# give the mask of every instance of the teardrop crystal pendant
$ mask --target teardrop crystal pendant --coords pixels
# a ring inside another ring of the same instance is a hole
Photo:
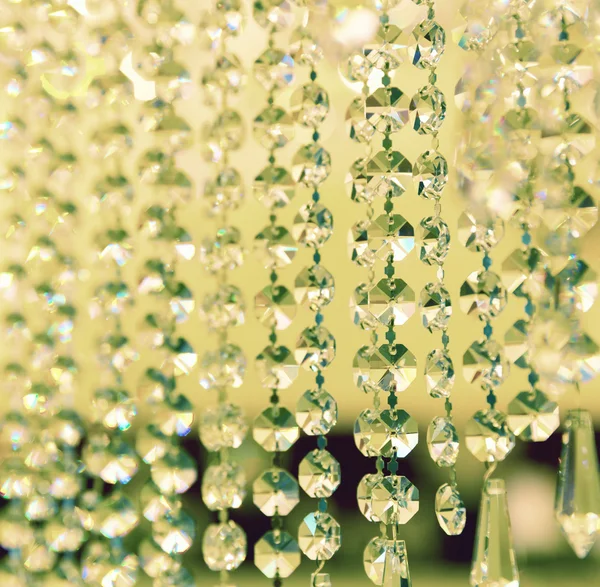
[[[406,545],[404,540],[389,540],[386,546],[386,550],[384,566],[382,587],[412,587],[406,549]]]
[[[578,557],[583,559],[590,553],[600,529],[600,483],[596,445],[591,414],[585,410],[571,410],[566,417],[555,504],[555,515],[570,545]]]
[[[484,486],[480,508],[470,580],[470,584],[474,587],[519,587],[519,575],[513,543],[507,501],[505,482],[501,479],[489,479]]]

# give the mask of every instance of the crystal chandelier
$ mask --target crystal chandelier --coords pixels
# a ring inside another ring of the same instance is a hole
[[[484,464],[470,581],[474,587],[521,585],[503,464],[520,442],[545,443],[559,430],[564,405],[562,450],[558,464],[555,519],[577,558],[588,557],[600,530],[600,484],[593,418],[586,406],[586,385],[600,372],[600,352],[588,319],[599,289],[588,237],[597,220],[595,151],[598,132],[599,8],[592,0],[489,0],[448,4],[435,0],[370,0],[361,6],[336,0],[207,0],[198,6],[183,0],[10,0],[0,7],[1,170],[3,250],[0,278],[4,325],[4,409],[0,411],[0,493],[6,503],[0,511],[0,585],[8,587],[126,586],[193,587],[201,565],[213,573],[210,584],[232,587],[253,571],[252,583],[282,587],[292,575],[311,587],[331,587],[347,578],[336,576],[345,536],[358,536],[366,579],[385,587],[411,587],[409,528],[428,516],[450,540],[459,540],[467,524],[466,479],[457,475],[459,456]],[[424,444],[444,482],[421,495],[409,468],[419,452],[419,421],[426,404],[433,407]],[[380,531],[363,538],[357,521],[346,521],[338,497],[363,456],[376,464],[355,483],[356,509]],[[349,299],[352,336],[335,314]],[[353,439],[332,435],[353,421]],[[464,401],[469,384],[484,391]]]

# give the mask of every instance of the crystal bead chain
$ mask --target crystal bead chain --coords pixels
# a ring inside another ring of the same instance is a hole
[[[217,242],[208,238],[205,250],[214,249],[214,253],[205,258],[205,266],[214,282],[215,289],[206,295],[199,311],[210,332],[216,333],[218,347],[206,353],[201,364],[201,386],[215,395],[216,405],[209,407],[202,413],[200,421],[200,439],[211,457],[202,479],[202,499],[208,509],[218,513],[218,522],[210,524],[204,532],[203,543],[203,558],[210,570],[220,573],[220,585],[230,585],[230,573],[242,564],[247,554],[247,540],[243,529],[230,518],[230,510],[240,508],[246,495],[246,476],[243,468],[235,459],[233,450],[241,445],[247,431],[247,424],[240,407],[229,401],[228,389],[241,387],[245,375],[246,360],[242,350],[230,341],[230,329],[245,324],[245,305],[240,288],[230,283],[229,273],[243,262],[242,254],[236,259],[219,257]],[[217,127],[221,121],[242,118],[230,105],[246,79],[238,59],[228,48],[229,41],[241,32],[243,21],[239,3],[218,1],[206,19],[206,30],[212,31],[212,63],[204,74],[207,104],[213,109],[214,121],[209,122]],[[237,228],[230,226],[229,214],[240,207],[245,192],[240,173],[229,164],[230,148],[235,147],[223,141],[213,166],[213,176],[205,183],[203,195],[208,214],[215,217],[221,232],[240,232]],[[209,142],[216,131],[208,130]]]
[[[138,281],[138,295],[146,308],[140,331],[146,344],[145,355],[153,359],[138,385],[140,397],[149,409],[147,426],[137,434],[136,450],[150,470],[150,476],[141,491],[140,498],[143,515],[151,524],[151,537],[139,545],[140,565],[156,584],[188,586],[195,584],[192,575],[182,564],[182,555],[190,549],[196,536],[195,521],[183,508],[182,497],[197,480],[197,465],[193,457],[181,446],[179,438],[187,436],[192,430],[194,417],[191,403],[181,391],[182,381],[190,375],[198,360],[192,345],[178,333],[178,327],[188,321],[195,307],[194,295],[180,277],[179,266],[192,260],[196,252],[189,233],[179,222],[180,211],[192,198],[193,186],[186,174],[178,168],[176,155],[193,144],[192,130],[186,121],[177,114],[177,102],[186,96],[191,79],[186,67],[176,57],[178,46],[185,42],[192,25],[171,0],[159,4],[139,0],[136,15],[148,29],[151,45],[133,48],[134,67],[153,83],[154,95],[143,104],[140,119],[142,129],[150,135],[150,147],[137,158],[139,189],[148,195],[141,212],[138,237],[153,254],[145,263]],[[150,305],[144,304],[144,298],[152,300]]]
[[[322,50],[311,36],[312,20],[325,16],[315,7],[313,13],[307,10],[301,27],[295,31],[292,52],[295,62],[310,67],[309,82],[297,88],[291,98],[292,114],[295,122],[312,133],[312,143],[301,147],[293,159],[293,173],[295,181],[312,191],[311,202],[301,207],[294,220],[293,235],[298,244],[313,251],[313,265],[302,270],[295,280],[295,297],[298,304],[304,305],[314,312],[314,326],[303,329],[296,346],[296,361],[304,368],[315,373],[316,388],[307,390],[299,399],[296,408],[296,423],[308,435],[318,437],[317,448],[306,455],[299,465],[299,483],[308,496],[319,499],[317,510],[306,515],[299,528],[298,537],[299,547],[308,558],[317,562],[317,570],[311,574],[311,587],[331,587],[330,574],[323,572],[325,562],[333,557],[341,545],[341,529],[339,523],[327,511],[327,500],[337,489],[341,481],[340,464],[327,449],[327,435],[337,422],[337,402],[325,388],[325,371],[335,357],[336,347],[335,338],[324,325],[323,308],[332,301],[334,293],[334,277],[321,263],[321,249],[329,239],[333,230],[333,218],[331,213],[322,203],[321,186],[329,175],[331,162],[329,154],[320,143],[320,127],[324,123],[329,107],[328,93],[318,83],[317,65],[323,56]]]
[[[599,374],[593,366],[600,354],[600,348],[586,332],[584,314],[596,300],[594,295],[586,295],[589,285],[597,283],[597,276],[581,257],[581,240],[597,222],[598,210],[596,201],[581,185],[580,163],[593,149],[597,135],[575,107],[581,107],[580,89],[587,82],[575,83],[569,76],[574,67],[591,74],[591,66],[586,66],[586,53],[594,50],[594,30],[597,24],[585,5],[571,11],[561,4],[553,3],[545,6],[544,19],[547,26],[540,30],[544,47],[549,47],[551,62],[543,78],[547,85],[539,87],[540,104],[550,115],[543,118],[542,136],[554,136],[560,140],[543,160],[543,169],[540,175],[545,196],[543,247],[551,258],[544,284],[548,290],[537,303],[541,316],[534,333],[534,340],[541,342],[541,353],[532,361],[539,371],[539,385],[552,394],[557,395],[574,386],[581,402],[580,384],[591,380]],[[593,423],[590,413],[582,408],[568,411],[565,421],[555,505],[556,518],[569,544],[579,558],[585,558],[591,551],[599,533],[596,521],[600,513],[600,481]],[[544,362],[542,352],[554,359]]]
[[[399,409],[397,393],[405,391],[416,378],[416,359],[407,346],[396,341],[397,331],[415,312],[415,295],[409,285],[395,275],[396,264],[406,258],[414,247],[414,229],[406,219],[395,211],[395,200],[406,192],[405,180],[411,177],[412,166],[403,154],[393,148],[392,135],[401,130],[409,120],[410,100],[399,87],[392,86],[392,78],[403,61],[400,49],[404,44],[401,30],[391,22],[387,11],[395,2],[376,3],[380,11],[380,27],[375,39],[358,54],[349,58],[346,74],[349,80],[363,82],[363,96],[352,101],[347,114],[351,138],[370,147],[367,156],[353,164],[349,177],[350,196],[353,200],[368,203],[368,220],[357,223],[351,231],[351,257],[359,265],[369,269],[369,282],[356,288],[351,304],[353,322],[373,334],[371,344],[361,348],[354,359],[355,382],[361,390],[374,393],[374,407],[361,412],[355,423],[354,436],[358,448],[364,455],[377,457],[377,473],[365,475],[359,485],[357,495],[359,508],[368,520],[381,523],[381,535],[372,539],[365,548],[364,561],[367,576],[377,584],[411,584],[405,542],[399,537],[399,526],[408,522],[419,509],[419,491],[408,479],[398,473],[398,458],[405,458],[418,443],[418,424],[406,411]],[[377,132],[382,138],[382,149],[372,156],[370,145]],[[384,262],[384,276],[377,282],[375,277],[379,259]],[[377,329],[384,326],[386,343],[379,345]],[[383,212],[376,216],[374,203],[383,200]],[[387,394],[388,408],[382,409],[380,394]],[[388,475],[383,474],[387,459]]]
[[[429,425],[427,436],[427,445],[432,460],[440,467],[449,468],[450,482],[438,487],[435,500],[435,512],[440,527],[450,536],[460,535],[466,524],[466,508],[458,490],[455,465],[459,452],[459,436],[453,421],[451,395],[455,380],[454,365],[449,351],[450,339],[448,328],[452,309],[450,295],[444,283],[444,264],[450,248],[450,230],[441,215],[442,209],[441,199],[448,180],[448,166],[446,158],[439,152],[439,134],[444,117],[440,117],[440,123],[427,133],[431,136],[431,147],[419,156],[413,168],[413,176],[419,196],[434,203],[434,215],[422,219],[420,226],[419,258],[425,265],[437,267],[437,282],[429,282],[421,292],[420,305],[423,325],[432,333],[440,330],[442,346],[429,352],[426,359],[425,372],[426,389],[431,397],[445,400],[446,415],[434,418]],[[428,12],[425,19],[414,28],[413,35],[416,43],[411,46],[412,63],[429,74],[428,83],[432,93],[436,91],[436,69],[445,50],[446,32],[435,20],[435,6],[432,0],[426,3]]]
[[[253,422],[253,439],[266,451],[272,454],[272,465],[260,474],[253,484],[253,501],[263,514],[271,518],[271,528],[254,544],[254,562],[258,569],[278,587],[294,572],[301,562],[301,553],[298,543],[284,527],[284,518],[299,502],[299,483],[283,466],[283,455],[299,438],[299,430],[292,412],[280,405],[279,391],[291,387],[298,374],[299,368],[293,353],[285,346],[278,343],[278,332],[289,326],[295,314],[294,297],[280,281],[278,270],[291,264],[297,252],[297,244],[286,227],[278,224],[277,210],[287,205],[295,193],[294,179],[285,169],[277,165],[276,152],[287,143],[293,131],[291,117],[275,103],[279,93],[293,83],[295,62],[291,55],[277,46],[277,36],[291,27],[295,16],[288,2],[281,0],[254,3],[253,14],[255,21],[268,32],[268,47],[254,62],[254,75],[268,95],[266,108],[255,118],[253,128],[255,139],[268,151],[268,166],[255,178],[253,188],[255,195],[270,210],[269,223],[254,239],[254,250],[264,268],[270,271],[270,283],[255,296],[255,307],[259,320],[270,329],[269,344],[257,356],[255,362],[261,385],[271,390],[270,405]]]

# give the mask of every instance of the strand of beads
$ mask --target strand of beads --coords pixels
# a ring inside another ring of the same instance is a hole
[[[398,474],[398,458],[405,458],[418,443],[418,424],[406,411],[399,409],[397,393],[405,391],[416,378],[416,359],[406,346],[396,341],[396,329],[404,324],[416,312],[414,291],[401,279],[395,276],[396,264],[406,258],[414,247],[414,230],[410,223],[394,210],[394,203],[409,187],[402,182],[412,176],[412,165],[401,153],[393,149],[392,135],[402,129],[409,119],[409,99],[400,89],[391,85],[391,77],[402,63],[399,50],[403,43],[400,29],[389,22],[387,10],[389,3],[379,3],[381,25],[374,42],[363,50],[362,55],[351,57],[347,73],[351,81],[363,81],[363,97],[354,100],[347,114],[351,137],[370,146],[367,156],[354,164],[349,175],[351,199],[368,203],[368,220],[359,222],[353,227],[350,239],[352,259],[370,270],[369,282],[358,287],[351,302],[353,322],[372,333],[371,344],[360,348],[354,360],[355,382],[361,390],[374,393],[374,408],[362,411],[355,424],[354,435],[357,446],[364,455],[377,457],[377,473],[366,475],[359,484],[357,496],[360,510],[370,521],[381,522],[382,535],[370,541],[365,550],[364,559],[366,573],[375,584],[411,583],[405,541],[399,538],[399,525],[407,523],[419,509],[419,490],[405,477]],[[381,150],[372,155],[370,145],[376,132],[383,137]],[[381,260],[385,263],[384,276],[376,282],[375,273]],[[383,213],[375,217],[375,200],[384,200]],[[386,327],[386,344],[379,344],[379,327]],[[387,393],[388,409],[380,409],[381,393]],[[385,458],[389,458],[388,475],[384,476]],[[369,92],[369,84],[376,80],[374,89]],[[355,67],[362,62],[365,68]]]
[[[549,1],[541,5],[538,46],[546,53],[537,89],[542,111],[542,168],[538,176],[536,195],[544,201],[543,226],[540,237],[542,248],[548,253],[550,261],[546,274],[544,295],[538,300],[532,330],[533,344],[532,365],[536,370],[541,388],[557,396],[573,386],[580,395],[580,384],[590,381],[598,375],[597,363],[600,352],[598,345],[585,331],[584,313],[590,309],[596,298],[597,277],[581,256],[582,240],[598,220],[597,201],[582,186],[582,169],[585,165],[585,157],[594,150],[596,135],[592,127],[576,108],[589,112],[593,111],[580,90],[593,78],[593,69],[588,60],[588,52],[594,51],[594,32],[588,28],[595,20],[589,16],[587,3],[571,9],[559,2]],[[555,514],[566,538],[578,557],[583,558],[589,554],[598,535],[598,526],[587,521],[597,519],[600,512],[600,482],[592,418],[588,411],[580,408],[567,412],[555,505]]]
[[[230,517],[229,510],[240,508],[246,495],[246,477],[243,467],[234,460],[232,450],[240,446],[248,429],[239,407],[228,400],[228,388],[238,388],[242,385],[245,373],[246,361],[241,349],[230,341],[230,329],[245,323],[245,304],[240,289],[229,282],[229,275],[243,261],[242,256],[236,259],[223,259],[205,266],[214,278],[216,289],[205,296],[200,312],[210,331],[218,333],[218,349],[206,353],[202,362],[201,386],[217,395],[217,405],[207,408],[201,417],[200,438],[212,458],[202,478],[202,499],[209,510],[218,512],[218,523],[210,524],[205,531],[203,541],[203,554],[205,562],[212,571],[220,572],[220,585],[230,585],[229,572],[239,567],[246,558],[247,542],[245,533]],[[229,110],[231,101],[246,78],[236,56],[228,51],[227,45],[232,36],[240,33],[242,21],[238,4],[218,1],[213,10],[211,31],[220,31],[211,45],[214,62],[204,76],[208,104],[214,108],[217,121],[240,117],[237,112]],[[229,145],[223,142],[214,166],[214,175],[205,183],[204,196],[209,215],[216,217],[221,230],[240,232],[235,228],[229,226],[229,213],[239,208],[244,196],[241,174],[229,162]],[[215,434],[217,425],[224,426]],[[233,432],[226,435],[225,429]],[[228,27],[224,23],[235,23]]]
[[[270,271],[271,284],[258,293],[255,299],[255,307],[260,321],[271,330],[269,344],[256,358],[256,366],[262,386],[271,390],[271,405],[256,418],[253,427],[253,439],[266,451],[273,454],[272,466],[259,475],[253,486],[253,500],[262,513],[271,517],[271,529],[259,539],[254,548],[254,563],[277,587],[296,570],[301,560],[300,547],[292,535],[283,529],[283,519],[299,502],[298,482],[283,467],[282,456],[299,438],[299,430],[292,413],[280,405],[279,390],[290,387],[298,375],[299,368],[292,353],[286,346],[278,344],[278,330],[288,328],[295,314],[294,296],[279,281],[278,270],[290,264],[297,253],[297,245],[287,228],[277,224],[277,210],[288,204],[295,192],[294,181],[285,169],[276,165],[276,151],[290,139],[293,128],[290,116],[275,103],[276,95],[282,90],[291,85],[294,79],[294,60],[288,53],[276,46],[276,34],[289,28],[293,22],[293,14],[287,0],[270,0],[254,3],[254,18],[259,25],[268,30],[268,48],[255,60],[254,73],[259,83],[268,93],[267,107],[254,120],[254,135],[269,152],[268,165],[255,179],[254,190],[260,201],[270,209],[270,224],[255,237],[254,249],[264,267]]]
[[[177,60],[178,49],[189,37],[193,27],[172,2],[155,3],[142,0],[137,5],[137,16],[151,27],[151,45],[134,50],[134,64],[153,85],[155,95],[143,105],[141,123],[143,130],[150,133],[151,145],[137,160],[141,193],[149,194],[142,205],[140,237],[153,255],[146,261],[137,291],[148,298],[139,300],[144,307],[142,332],[149,346],[147,357],[156,352],[140,383],[140,392],[150,412],[147,427],[138,434],[137,452],[150,467],[150,477],[140,494],[144,517],[152,523],[151,540],[142,541],[139,552],[143,569],[158,584],[187,586],[195,584],[192,575],[182,564],[182,556],[192,545],[196,533],[194,520],[183,508],[182,497],[197,480],[197,465],[193,457],[181,446],[179,438],[187,436],[192,429],[194,420],[192,404],[182,392],[183,383],[196,365],[197,356],[191,344],[177,330],[188,321],[195,307],[194,297],[186,283],[180,280],[180,265],[192,260],[196,251],[189,234],[180,224],[180,211],[192,198],[193,186],[186,174],[178,168],[177,155],[192,144],[192,129],[177,112],[177,103],[186,96],[191,79],[186,67]]]
[[[337,402],[325,388],[324,371],[335,358],[336,340],[324,326],[323,308],[332,301],[334,293],[334,277],[321,263],[321,249],[329,239],[333,230],[333,218],[331,212],[321,204],[321,185],[329,175],[331,163],[329,153],[319,144],[320,128],[328,114],[329,102],[327,93],[318,83],[317,63],[323,58],[322,50],[310,34],[312,19],[325,16],[319,12],[305,13],[304,26],[297,30],[293,56],[297,63],[310,67],[310,81],[297,88],[291,98],[293,115],[296,123],[312,132],[312,143],[300,148],[293,160],[293,174],[296,181],[312,190],[312,201],[301,207],[294,220],[293,236],[299,244],[314,251],[313,265],[302,270],[295,280],[295,297],[297,302],[306,306],[315,313],[314,325],[303,330],[297,343],[296,358],[300,365],[315,373],[316,388],[307,391],[300,397],[296,407],[296,422],[307,435],[318,436],[317,448],[305,456],[299,467],[299,479],[301,487],[311,497],[319,499],[317,511],[309,513],[300,525],[298,537],[300,548],[309,559],[317,561],[317,570],[311,575],[311,586],[327,587],[331,585],[330,574],[322,572],[326,561],[332,558],[341,545],[341,526],[327,511],[327,500],[337,489],[341,481],[340,465],[327,449],[326,436],[337,422]]]
[[[437,282],[428,282],[421,293],[420,306],[423,324],[431,333],[441,331],[442,348],[436,348],[427,354],[425,369],[426,388],[431,397],[445,400],[446,415],[434,418],[428,427],[427,444],[431,458],[438,466],[449,469],[450,483],[443,484],[436,493],[435,506],[437,520],[444,532],[451,536],[460,535],[466,524],[466,508],[458,491],[455,466],[459,451],[459,436],[453,422],[451,396],[455,380],[454,366],[449,350],[450,339],[448,329],[452,309],[450,295],[444,283],[444,263],[450,248],[450,229],[441,216],[442,209],[441,198],[448,180],[448,166],[446,158],[439,152],[439,131],[445,116],[445,108],[440,108],[439,113],[424,125],[419,121],[417,132],[431,136],[431,147],[419,156],[413,167],[413,176],[419,196],[434,203],[434,215],[422,219],[420,224],[419,255],[422,262],[429,266],[437,266]],[[419,95],[441,95],[435,86],[437,78],[436,69],[445,49],[446,34],[444,30],[435,20],[435,3],[431,0],[426,3],[428,11],[426,18],[415,27],[412,34],[414,38],[408,50],[414,66],[429,73],[430,90],[420,90]],[[436,101],[443,104],[442,98]]]

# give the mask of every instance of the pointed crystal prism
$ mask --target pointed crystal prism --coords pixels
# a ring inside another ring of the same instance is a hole
[[[386,545],[385,559],[383,567],[383,578],[382,587],[412,587],[412,583],[410,575],[406,550],[406,545],[404,540],[396,540],[394,541],[388,541]]]
[[[573,410],[567,413],[556,495],[555,514],[569,543],[578,557],[583,559],[589,554],[600,531],[600,481],[598,469],[597,451],[591,414],[584,410]]]
[[[519,587],[519,575],[512,538],[505,483],[503,479],[489,479],[484,487],[479,514],[473,561],[470,579],[470,584],[474,587]]]

